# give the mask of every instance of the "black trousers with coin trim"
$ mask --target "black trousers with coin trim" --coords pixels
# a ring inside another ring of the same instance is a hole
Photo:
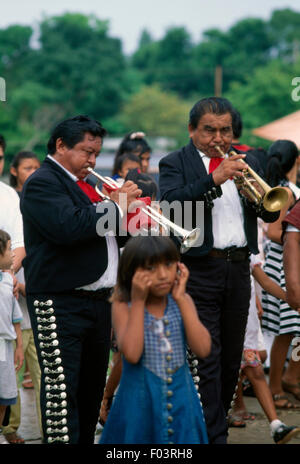
[[[231,404],[238,378],[248,314],[250,297],[250,278],[249,259],[235,262],[220,258],[206,256],[194,258],[183,255],[182,260],[187,266],[190,272],[190,276],[187,285],[187,291],[194,300],[200,320],[210,332],[212,343],[211,353],[206,359],[198,359],[192,369],[193,376],[197,368],[197,377],[200,377],[199,389],[210,443],[219,444],[226,444],[228,431],[226,417]]]
[[[111,304],[105,300],[92,299],[84,295],[79,296],[72,294],[28,294],[27,300],[41,371],[41,407],[44,442],[51,443],[90,444],[94,443],[95,431],[105,384],[109,357],[111,330]]]

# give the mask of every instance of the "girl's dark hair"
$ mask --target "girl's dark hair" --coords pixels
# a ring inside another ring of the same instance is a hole
[[[268,157],[266,169],[266,180],[268,184],[272,187],[276,186],[282,181],[287,180],[286,174],[291,170],[299,154],[297,147],[293,141],[287,140],[278,140],[272,144],[269,148],[268,153]]]
[[[118,157],[116,161],[116,173],[117,173],[122,169],[123,163],[127,160],[134,161],[141,165],[141,161],[138,156],[130,152],[131,153],[125,153]]]
[[[194,129],[197,128],[199,122],[203,115],[208,113],[212,113],[218,115],[222,115],[227,113],[231,113],[232,120],[237,116],[236,111],[228,100],[224,98],[218,97],[207,97],[209,98],[204,98],[198,101],[193,107],[190,112],[189,119],[189,123]]]
[[[69,149],[73,148],[75,145],[83,140],[86,133],[89,133],[96,137],[97,136],[103,138],[107,133],[106,129],[102,127],[101,123],[87,116],[83,115],[81,115],[65,120],[59,123],[53,130],[47,145],[48,153],[52,155],[56,152],[56,141],[61,138],[65,144]]]
[[[0,135],[0,146],[2,147],[3,151],[4,152],[5,152],[6,146],[6,142],[4,137],[1,133]]]
[[[130,302],[132,280],[135,272],[139,267],[144,268],[149,265],[167,262],[175,262],[179,261],[180,257],[179,251],[174,243],[169,237],[163,236],[137,236],[129,239],[125,246],[121,256],[118,271],[117,284],[112,297],[112,301]]]
[[[241,136],[242,135],[243,125],[241,115],[239,111],[234,108],[233,110],[232,119],[232,129],[234,138],[238,140]]]
[[[4,230],[0,230],[0,255],[2,255],[3,256],[7,248],[7,244],[10,239],[11,241],[11,238],[9,234],[5,231]]]
[[[138,169],[133,169],[128,172],[128,173],[125,179],[125,181],[130,180],[137,184],[138,188],[142,190],[142,197],[146,197],[155,198],[157,194],[157,190],[158,190],[156,182],[153,180],[151,176],[140,172],[139,171]]]
[[[10,166],[16,169],[18,168],[20,164],[23,159],[36,159],[38,162],[39,160],[36,154],[32,152],[28,151],[21,151],[15,155]],[[13,188],[17,187],[17,181],[16,176],[14,176],[11,172],[10,174],[9,183]]]
[[[116,153],[112,173],[113,176],[118,173],[116,166],[118,157],[125,153],[129,153],[129,152],[133,153],[138,156],[140,156],[145,153],[151,152],[151,148],[145,139],[143,132],[129,132],[123,139]]]

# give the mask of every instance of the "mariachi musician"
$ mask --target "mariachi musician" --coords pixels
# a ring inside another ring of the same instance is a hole
[[[111,319],[109,297],[116,280],[119,251],[116,238],[123,213],[132,200],[142,193],[133,182],[128,181],[117,191],[112,192],[109,199],[95,205],[100,199],[92,187],[82,181],[88,175],[88,168],[94,168],[106,131],[99,122],[84,116],[78,116],[62,122],[55,127],[48,142],[48,155],[40,168],[25,183],[21,199],[21,210],[23,215],[26,257],[23,261],[27,286],[27,300],[42,374],[41,385],[41,405],[44,443],[93,443],[106,377],[110,347]],[[107,234],[101,233],[101,219],[107,225]],[[127,202],[123,206],[120,201],[120,194],[127,194]]]
[[[210,443],[227,443],[227,423],[226,418],[237,382],[243,346],[243,342],[248,313],[250,293],[249,253],[258,254],[257,239],[257,215],[267,222],[274,222],[280,213],[266,211],[262,203],[256,204],[252,199],[241,196],[233,179],[242,177],[245,166],[243,160],[259,174],[261,170],[254,158],[240,153],[229,157],[221,157],[220,152],[226,154],[230,151],[233,136],[232,127],[233,108],[229,101],[223,98],[212,97],[200,100],[191,109],[188,129],[191,142],[183,148],[169,154],[160,161],[160,171],[159,184],[162,200],[169,202],[179,201],[183,206],[183,213],[191,206],[193,226],[204,228],[204,236],[203,243],[191,248],[182,258],[190,272],[187,290],[194,300],[201,320],[210,332],[212,339],[212,352],[206,359],[197,359],[190,353],[191,369],[199,389],[207,426]],[[204,202],[204,224],[195,223],[197,201]],[[259,185],[258,193],[263,194]]]

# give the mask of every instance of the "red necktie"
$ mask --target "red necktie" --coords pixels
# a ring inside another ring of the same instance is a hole
[[[79,180],[75,183],[82,189],[84,193],[88,196],[92,203],[96,203],[100,201],[102,201],[102,199],[92,186],[85,181],[83,180]]]
[[[210,159],[209,168],[209,173],[213,172],[221,163],[224,159],[223,157],[213,157]]]

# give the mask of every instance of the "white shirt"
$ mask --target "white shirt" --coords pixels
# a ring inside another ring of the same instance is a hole
[[[223,194],[221,197],[214,200],[214,205],[212,209],[212,226],[214,243],[213,244],[214,248],[222,249],[233,246],[242,247],[247,246],[247,241],[244,229],[244,219],[241,201],[237,189],[233,180],[228,179],[226,182],[221,185]],[[207,157],[205,154],[198,150],[208,174],[209,172],[209,163],[211,158]]]
[[[13,278],[8,272],[4,272],[0,271],[0,339],[12,340],[16,339],[16,333],[14,328],[13,323],[19,323],[22,319],[22,313],[17,300],[16,299],[13,294]]]
[[[0,181],[0,229],[4,230],[10,235],[11,239],[11,245],[13,250],[20,247],[24,247],[23,229],[23,225],[22,216],[20,210],[20,202],[19,197],[15,190],[6,184]]]
[[[115,236],[109,235],[109,231],[105,237],[107,246],[108,254],[108,265],[106,270],[98,280],[94,282],[78,288],[90,291],[94,291],[103,288],[108,288],[112,287],[116,284],[117,278],[118,263],[119,259],[118,247],[117,242]],[[71,178],[75,182],[79,179],[58,162],[55,158],[48,154],[47,157],[49,158],[61,167]]]
[[[258,350],[258,340],[260,324],[257,311],[256,302],[255,281],[253,276],[251,274],[250,278],[251,282],[251,296],[249,306],[249,310],[246,329],[244,341],[244,349],[249,349]],[[261,268],[262,262],[258,255],[251,254],[250,261],[250,269],[252,274],[254,266],[259,265]]]

